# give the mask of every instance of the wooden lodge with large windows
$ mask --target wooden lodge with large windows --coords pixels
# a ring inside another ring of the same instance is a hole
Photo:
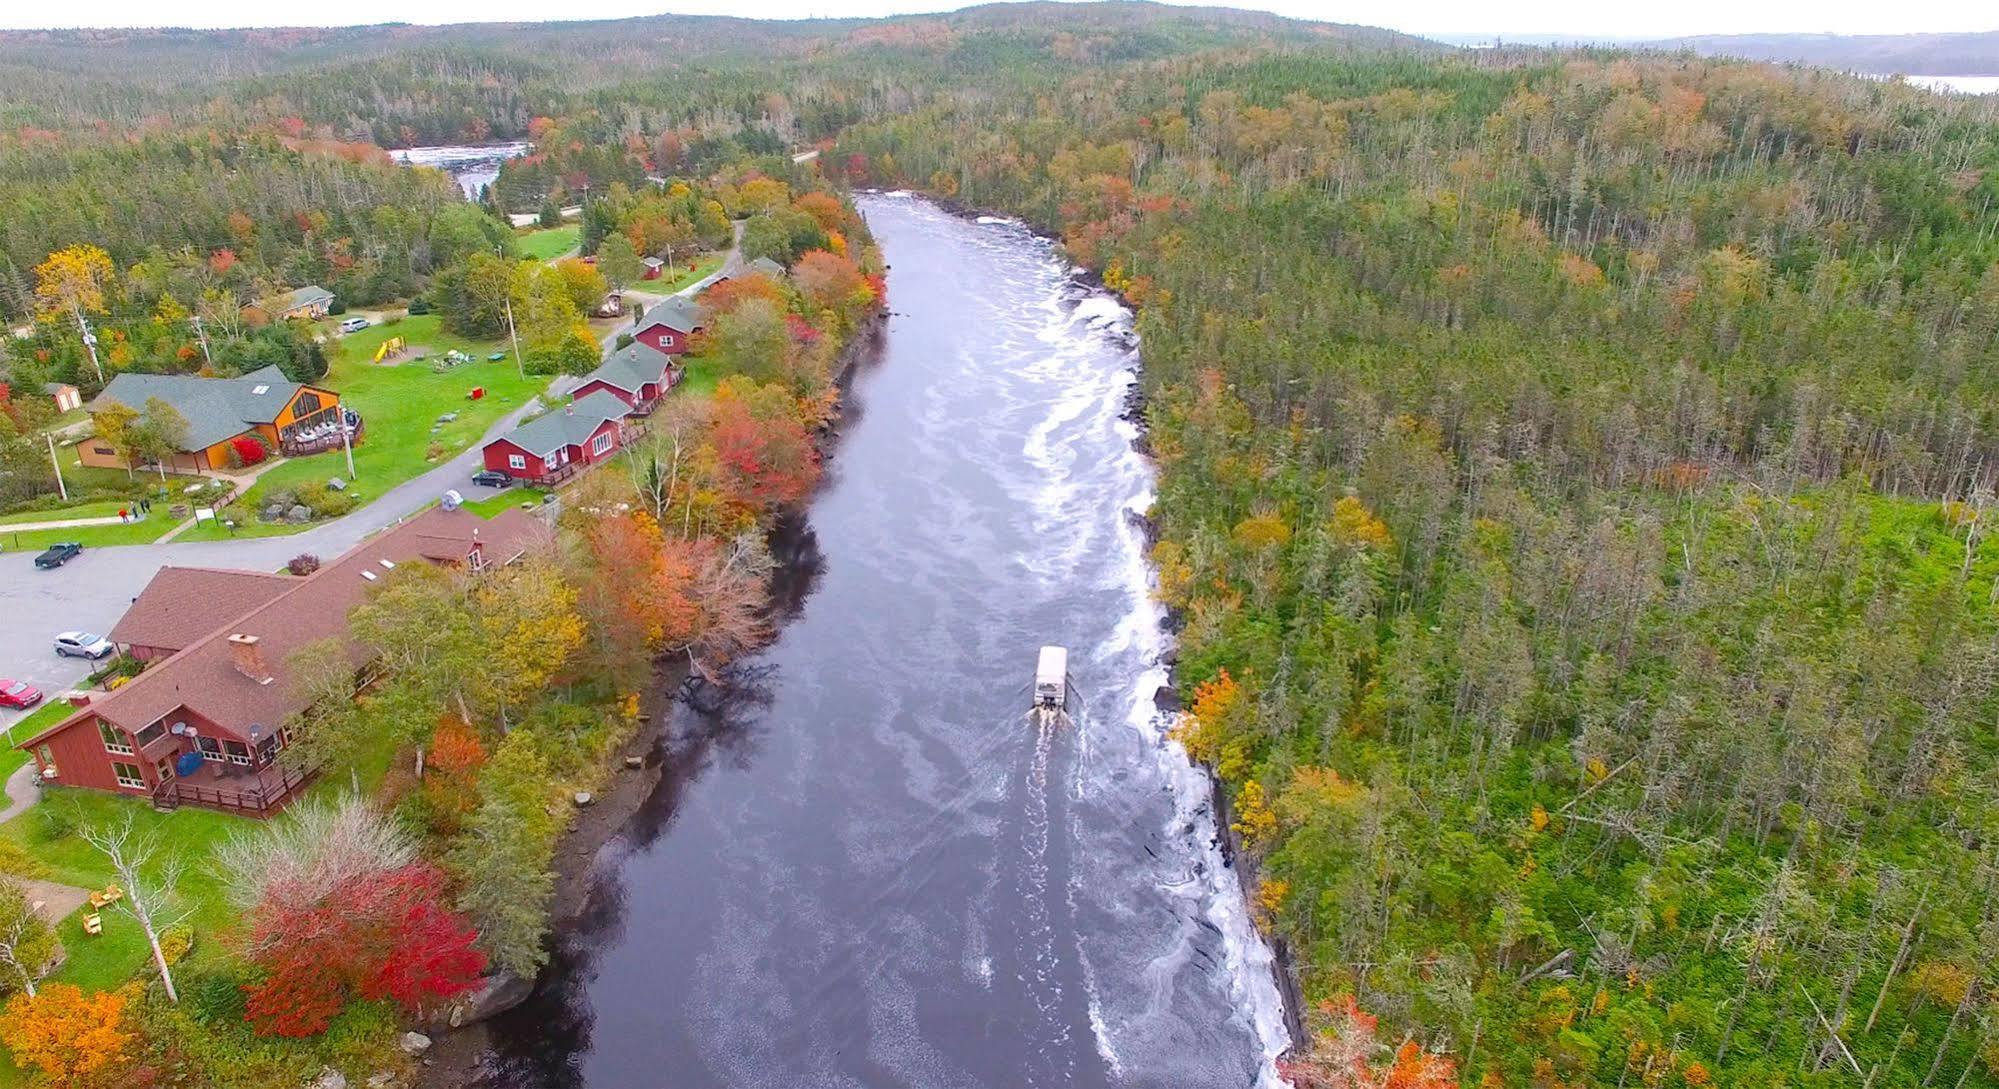
[[[360,417],[341,406],[338,394],[326,388],[289,381],[277,366],[268,366],[233,379],[127,372],[118,374],[88,406],[94,416],[116,405],[142,415],[149,401],[157,399],[172,407],[188,425],[181,449],[164,466],[171,471],[202,472],[230,467],[232,444],[241,437],[253,436],[268,450],[302,454],[342,426],[352,428],[350,442],[361,442]],[[124,455],[100,438],[87,438],[76,447],[82,464],[95,467],[128,468]]]
[[[306,577],[289,577],[195,569],[163,568],[113,632],[128,653],[150,663],[134,679],[110,692],[75,693],[73,714],[17,746],[31,752],[44,783],[148,796],[162,809],[185,803],[267,817],[287,804],[313,771],[278,759],[289,741],[288,724],[304,705],[286,671],[290,656],[307,644],[330,637],[343,640],[358,672],[367,663],[367,650],[348,638],[347,615],[374,586],[403,563],[429,563],[483,570],[513,562],[550,536],[540,520],[514,509],[488,520],[471,511],[432,509],[380,534]]]

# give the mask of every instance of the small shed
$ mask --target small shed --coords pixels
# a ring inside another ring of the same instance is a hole
[[[81,408],[83,404],[80,391],[72,385],[64,383],[46,383],[43,388],[45,393],[52,397],[59,413],[66,413]]]
[[[646,257],[643,262],[644,270],[642,278],[646,280],[658,280],[664,272],[665,262],[657,257]]]

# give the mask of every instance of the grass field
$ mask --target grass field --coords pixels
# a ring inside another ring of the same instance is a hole
[[[517,247],[522,256],[545,261],[558,257],[575,249],[580,237],[580,225],[567,225],[554,228],[529,231],[517,238]]]
[[[177,524],[157,506],[150,518],[139,523],[117,524],[10,532],[0,524],[0,549],[10,552],[42,550],[55,543],[72,541],[82,544],[87,548],[150,543]],[[43,517],[53,520],[66,516],[59,512],[52,513],[44,512]]]
[[[354,448],[355,472],[351,491],[364,503],[473,445],[496,420],[548,386],[547,376],[518,376],[511,357],[495,363],[485,359],[498,345],[468,340],[442,331],[438,316],[424,315],[370,328],[340,339],[331,349],[327,385],[365,419],[365,440]],[[238,521],[236,536],[272,536],[296,532],[304,527],[261,524],[255,517],[264,495],[348,475],[343,453],[333,451],[285,462],[267,472],[241,501],[222,515]],[[380,366],[372,362],[373,353],[388,337],[400,335],[435,360],[452,348],[472,355],[475,361],[438,373],[427,360]],[[231,533],[218,522],[204,524],[176,539],[207,540],[228,538]],[[456,420],[431,430],[439,415],[457,413]],[[479,402],[467,399],[467,392],[481,386],[487,393]]]
[[[32,759],[26,751],[14,749],[13,745],[56,723],[69,714],[74,709],[58,697],[60,693],[45,690],[45,701],[28,713],[15,718],[4,730],[4,737],[7,748],[0,752],[0,780]]]
[[[464,503],[462,508],[478,513],[482,518],[490,519],[505,510],[526,506],[539,507],[549,494],[541,489],[526,487],[509,488],[493,496]]]
[[[132,503],[128,500],[95,500],[57,509],[24,511],[0,516],[0,526],[58,520],[100,517],[115,517],[120,509],[130,509]]]
[[[725,255],[721,253],[709,253],[697,257],[690,268],[675,265],[679,272],[664,274],[660,280],[645,282],[635,285],[636,289],[649,294],[672,294],[713,272],[722,264]]]

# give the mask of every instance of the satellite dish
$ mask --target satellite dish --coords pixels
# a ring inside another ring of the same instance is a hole
[[[447,511],[454,511],[460,508],[463,502],[462,496],[455,488],[444,492],[441,498],[441,507]]]

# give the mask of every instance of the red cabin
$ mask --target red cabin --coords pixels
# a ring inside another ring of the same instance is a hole
[[[638,324],[633,333],[635,341],[661,352],[676,355],[689,351],[689,339],[693,333],[705,327],[699,305],[681,296],[672,296],[653,307]]]
[[[625,439],[629,406],[608,391],[597,390],[558,410],[537,418],[486,444],[482,451],[484,466],[520,481],[552,485],[614,455]]]

